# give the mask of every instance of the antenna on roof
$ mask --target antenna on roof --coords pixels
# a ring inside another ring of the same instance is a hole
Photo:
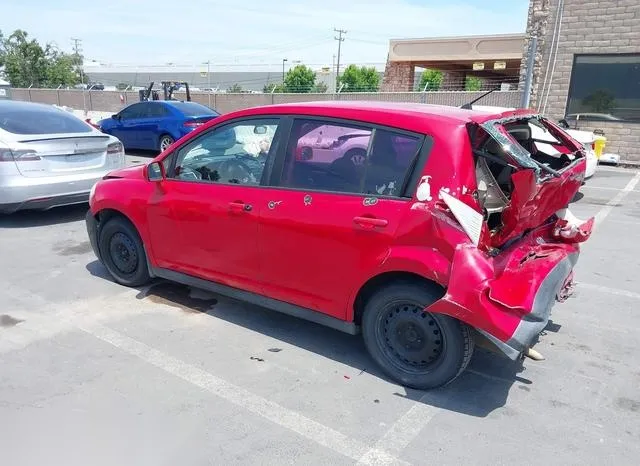
[[[463,105],[459,108],[468,110],[472,110],[472,105],[477,102],[479,101],[488,95],[500,89],[501,88],[497,87],[483,94],[477,98],[468,103],[463,104]]]

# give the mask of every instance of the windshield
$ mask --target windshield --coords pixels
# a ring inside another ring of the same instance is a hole
[[[19,108],[0,109],[0,128],[10,133],[22,135],[51,134],[76,133],[89,133],[93,131],[91,127],[70,113],[52,107],[50,108],[38,106],[31,107],[23,106],[19,106]]]
[[[170,104],[184,115],[188,117],[193,116],[217,116],[220,114],[213,110],[203,105],[193,102],[175,102]]]

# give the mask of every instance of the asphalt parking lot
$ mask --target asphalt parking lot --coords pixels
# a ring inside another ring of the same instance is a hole
[[[430,392],[407,390],[386,380],[372,364],[360,339],[289,317],[192,289],[161,283],[142,289],[126,289],[112,282],[91,251],[84,225],[85,205],[42,212],[24,212],[0,218],[0,452],[2,465],[63,465],[358,464],[636,464],[640,453],[640,366],[637,358],[640,328],[640,172],[602,166],[571,207],[579,217],[597,216],[598,224],[578,263],[576,295],[555,307],[552,320],[536,348],[548,359],[514,363],[478,348],[468,370],[448,388]]]

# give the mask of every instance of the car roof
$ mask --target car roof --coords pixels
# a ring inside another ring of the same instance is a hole
[[[55,112],[64,111],[63,109],[55,107],[54,105],[39,103],[23,101],[7,100],[0,100],[0,111],[5,110],[11,110],[34,111]]]
[[[194,104],[198,105],[203,106],[203,105],[197,102],[191,101],[170,100],[169,100],[165,100],[161,101],[156,101],[154,102],[159,102],[172,106],[176,106],[176,104]]]
[[[417,130],[430,126],[434,123],[452,126],[463,126],[470,122],[481,123],[491,120],[517,116],[532,115],[536,113],[531,110],[510,110],[492,112],[475,110],[468,110],[450,106],[415,103],[368,101],[312,101],[262,106],[233,112],[233,116],[272,114],[293,114],[351,119]]]

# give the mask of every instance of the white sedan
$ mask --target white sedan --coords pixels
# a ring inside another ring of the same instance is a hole
[[[57,206],[87,202],[92,186],[110,171],[126,166],[124,147],[117,138],[103,133],[70,113],[50,105],[5,100],[0,102],[0,213],[10,213],[23,209],[47,209]]]

